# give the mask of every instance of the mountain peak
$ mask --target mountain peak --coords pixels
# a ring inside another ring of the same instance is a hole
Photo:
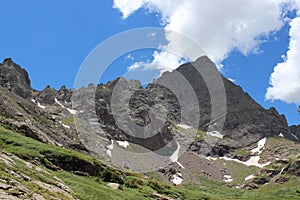
[[[194,61],[195,63],[202,62],[209,62],[213,63],[209,57],[205,55],[199,57]]]
[[[7,59],[4,59],[2,65],[0,62],[0,85],[7,88],[23,98],[29,98],[31,95],[32,90],[31,87],[31,83],[29,77],[29,76],[26,70],[22,68],[17,64],[10,58],[5,58]]]

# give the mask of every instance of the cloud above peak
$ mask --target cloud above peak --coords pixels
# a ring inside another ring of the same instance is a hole
[[[184,1],[180,0],[128,0],[114,0],[114,8],[117,8],[123,14],[123,18],[129,17],[132,13],[141,8],[145,8],[151,12],[157,12],[161,14],[163,23],[165,24],[165,29],[180,33],[196,41],[203,46],[210,58],[219,64],[233,50],[238,50],[246,55],[250,53],[257,52],[259,45],[263,41],[261,38],[279,30],[284,25],[284,20],[282,16],[282,5],[288,1],[284,0],[274,0],[254,1],[242,0],[238,1],[228,0],[220,1],[214,0],[210,1],[188,0]],[[164,50],[169,50],[169,46],[174,46],[177,41],[172,39],[170,35],[166,34],[166,38],[170,44]],[[179,47],[189,56],[189,51],[194,52],[183,45]],[[195,59],[195,56],[191,54],[190,59]]]
[[[183,42],[181,37],[174,37],[174,33],[179,33],[197,42],[204,49],[206,53],[218,66],[222,66],[221,63],[233,51],[239,51],[245,55],[260,53],[259,45],[268,40],[269,36],[280,30],[289,20],[286,16],[289,11],[296,10],[298,18],[293,19],[290,23],[291,28],[289,50],[284,58],[284,62],[277,64],[270,78],[270,85],[265,96],[266,100],[279,100],[290,103],[295,103],[300,104],[300,59],[296,59],[300,57],[300,19],[300,0],[263,0],[259,1],[239,0],[213,0],[209,1],[189,0],[114,0],[114,8],[118,9],[123,15],[124,20],[140,8],[153,12],[159,13],[161,18],[162,23],[166,31],[165,36],[167,44],[160,47],[153,55],[154,61],[157,67],[161,72],[174,69],[182,62],[180,56],[187,60],[194,60],[204,54]],[[165,56],[172,52],[179,52],[181,55],[173,56]],[[169,64],[169,67],[160,67],[167,65],[166,60]],[[138,66],[142,66],[140,62]]]
[[[284,62],[278,63],[275,67],[273,72],[270,78],[270,86],[267,90],[265,97],[268,100],[280,100],[284,102],[300,104],[300,45],[300,17],[295,17],[290,23],[291,28],[289,33],[290,39],[289,49],[284,57]]]

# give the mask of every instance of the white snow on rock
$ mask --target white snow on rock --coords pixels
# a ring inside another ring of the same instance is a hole
[[[299,138],[295,135],[292,133],[291,134],[295,139],[299,140]]]
[[[179,173],[177,173],[173,175],[173,179],[171,181],[176,185],[180,185],[182,183],[183,179],[181,174]]]
[[[258,163],[259,159],[260,161],[260,156],[251,156],[248,161],[244,162],[245,161],[241,161],[237,159],[234,159],[226,157],[220,157],[220,159],[223,159],[227,161],[233,161],[243,164],[247,166],[256,166],[260,168],[262,168],[270,164],[271,163],[270,161],[266,163],[262,164]]]
[[[111,158],[112,156],[112,154],[110,149],[107,149],[106,152]]]
[[[111,144],[106,146],[108,147],[107,148],[111,150],[113,149],[113,146],[114,140],[111,140]]]
[[[77,111],[72,109],[67,108],[67,109],[69,113],[74,115],[77,114]]]
[[[55,102],[56,103],[61,106],[61,107],[65,109],[66,108],[69,113],[73,115],[77,114],[77,111],[72,109],[67,108],[58,101],[57,98],[54,98]]]
[[[206,159],[209,160],[213,160],[214,161],[218,159],[218,158],[207,156]]]
[[[217,125],[217,123],[213,123],[215,124],[211,124],[207,127],[210,128],[211,128]]]
[[[179,154],[180,145],[176,140],[177,148],[170,157],[171,158],[169,158],[171,162],[173,162],[177,163],[180,167],[184,169],[184,166],[180,163],[178,162]]]
[[[126,141],[116,141],[118,145],[124,148],[128,148],[129,147],[129,143]]]
[[[111,157],[112,157],[112,153],[111,150],[113,150],[113,144],[114,140],[111,140],[111,144],[106,146],[107,148],[106,153]]]
[[[222,159],[228,161],[232,161],[237,162],[243,164],[247,166],[255,166],[261,168],[262,168],[272,163],[270,161],[263,164],[261,164],[259,163],[260,157],[259,155],[255,155],[250,157],[249,160],[245,161],[246,162],[237,159],[229,158],[225,156],[224,157],[220,157],[219,159]],[[266,138],[262,138],[258,143],[258,147],[255,148],[250,151],[253,153],[259,152],[258,153],[258,154],[262,154],[261,153],[266,141]],[[206,157],[207,160],[212,160],[214,161],[218,159],[218,158],[208,157],[210,156]],[[224,164],[225,166],[225,163]]]
[[[215,131],[209,131],[211,132],[206,132],[207,135],[212,135],[210,136],[216,137],[221,139],[225,136],[220,133],[221,132]]]
[[[40,108],[45,109],[47,107],[42,105],[38,102],[37,103],[37,106]]]
[[[262,149],[263,149],[266,142],[266,138],[264,138],[258,141],[258,146],[250,151],[253,153],[257,153],[256,152],[260,155],[262,151]]]
[[[70,129],[70,126],[63,124],[62,125],[62,126],[68,129]]]
[[[35,99],[31,99],[32,102],[35,103],[36,103],[36,100]]]
[[[281,133],[280,132],[278,136],[280,137],[284,137],[285,136]]]
[[[256,177],[255,176],[253,173],[252,175],[250,175],[245,178],[245,181],[247,181]]]
[[[181,173],[179,172],[177,172],[177,174],[179,177],[183,177]]]
[[[279,173],[279,175],[281,175],[285,168],[284,166]]]
[[[64,124],[60,121],[58,122],[64,127],[70,129],[70,126]]]
[[[188,129],[193,128],[191,126],[184,124],[179,124],[176,126],[183,128],[184,129]]]
[[[58,98],[54,98],[55,102],[56,103],[62,107],[62,108],[66,108],[56,99]]]
[[[225,175],[222,177],[224,177],[223,181],[227,183],[230,182],[234,181],[233,180],[231,176],[232,175]]]
[[[186,169],[185,168],[180,162],[176,161],[176,162],[182,169]]]

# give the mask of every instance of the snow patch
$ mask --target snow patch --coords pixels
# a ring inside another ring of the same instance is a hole
[[[221,139],[225,136],[220,133],[221,132],[215,131],[209,131],[211,132],[206,132],[207,135],[212,135],[210,136],[216,137]]]
[[[179,124],[176,126],[183,128],[184,129],[188,129],[193,128],[191,126],[184,124]]]
[[[184,169],[184,166],[180,163],[178,162],[179,154],[180,145],[176,140],[177,148],[170,157],[171,158],[169,158],[171,162],[173,162],[177,163],[180,167]]]
[[[129,147],[129,143],[126,141],[116,141],[118,145],[124,148],[128,148]]]
[[[70,126],[63,124],[62,125],[62,126],[68,129],[70,129]]]
[[[112,156],[112,154],[110,149],[107,149],[106,152],[111,158]]]
[[[283,170],[284,172],[285,167],[283,167],[279,173],[279,175],[282,174]]]
[[[259,159],[260,161],[260,156],[251,156],[248,161],[244,162],[245,161],[241,161],[237,159],[234,159],[226,157],[220,157],[220,159],[223,159],[227,161],[233,161],[243,164],[247,166],[256,166],[260,168],[262,168],[270,164],[271,163],[270,161],[266,163],[262,164],[258,163]]]
[[[280,132],[278,136],[280,137],[284,137],[285,136],[281,133]]]
[[[109,145],[107,145],[107,147],[109,150],[113,150],[113,146],[114,140],[111,140],[111,144]]]
[[[110,157],[112,157],[112,153],[114,140],[111,140],[111,144],[106,146],[107,147],[106,152]]]
[[[32,102],[35,103],[36,103],[36,100],[35,99],[31,99]]]
[[[256,177],[255,176],[253,173],[252,175],[250,175],[245,178],[245,181],[247,181]]]
[[[299,140],[299,138],[295,135],[292,133],[290,134],[297,140]]]
[[[37,106],[40,108],[45,109],[47,107],[42,105],[38,102],[37,103]]]
[[[70,129],[70,126],[64,124],[60,121],[58,122],[64,127]]]
[[[77,111],[72,109],[67,108],[58,101],[57,98],[54,98],[55,102],[56,103],[61,106],[61,107],[65,109],[66,108],[69,113],[73,115],[77,114]]]
[[[77,114],[77,111],[72,109],[67,108],[67,109],[69,113],[74,115]]]
[[[66,108],[56,99],[58,98],[54,98],[55,102],[56,103],[62,107],[62,108]]]
[[[185,168],[180,162],[176,161],[175,161],[179,166],[180,167],[183,169],[185,169]]]
[[[224,157],[220,157],[219,159],[222,159],[228,161],[232,161],[237,162],[243,164],[247,166],[255,166],[261,168],[262,168],[270,164],[271,163],[270,161],[263,164],[261,164],[259,163],[260,157],[259,155],[255,155],[257,156],[252,156],[245,162],[237,159],[229,158],[225,156]],[[266,140],[266,138],[262,138],[258,143],[258,147],[255,148],[250,151],[253,153],[259,152],[257,153],[261,155],[262,149],[264,147]],[[208,160],[214,160],[214,161],[218,159],[218,158],[210,157],[209,156],[205,158]],[[223,164],[226,165],[226,163]]]
[[[217,158],[208,156],[205,158],[208,160],[213,160],[213,161],[217,160]]]
[[[222,177],[224,177],[223,181],[227,183],[230,182],[234,181],[233,180],[231,176],[232,175],[225,175]]]
[[[181,173],[177,173],[173,175],[173,179],[171,181],[176,185],[180,185],[182,183],[183,179]]]
[[[262,153],[262,149],[263,149],[266,142],[266,138],[264,138],[258,141],[258,146],[250,151],[253,153],[257,153],[256,152],[260,155]]]

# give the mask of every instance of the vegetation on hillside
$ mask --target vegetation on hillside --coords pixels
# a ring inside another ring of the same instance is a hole
[[[32,195],[37,194],[42,196],[46,199],[72,199],[67,193],[50,191],[52,190],[40,186],[41,182],[55,187],[59,187],[59,179],[72,190],[70,192],[75,198],[84,199],[157,199],[156,195],[158,194],[175,199],[273,199],[300,199],[300,181],[294,178],[282,184],[271,183],[263,186],[257,190],[252,191],[230,187],[225,183],[212,181],[199,176],[199,184],[188,183],[181,186],[175,186],[163,181],[156,176],[139,174],[132,172],[125,172],[111,167],[89,155],[59,147],[42,143],[30,138],[26,137],[0,126],[0,149],[5,156],[12,160],[12,163],[7,163],[0,159],[0,170],[1,182],[7,179],[7,183],[13,180],[21,184],[29,190]],[[123,190],[114,190],[106,185],[111,182],[119,183]],[[8,189],[6,192],[10,195],[17,196],[22,195],[18,189]],[[30,169],[29,165],[33,166]]]

